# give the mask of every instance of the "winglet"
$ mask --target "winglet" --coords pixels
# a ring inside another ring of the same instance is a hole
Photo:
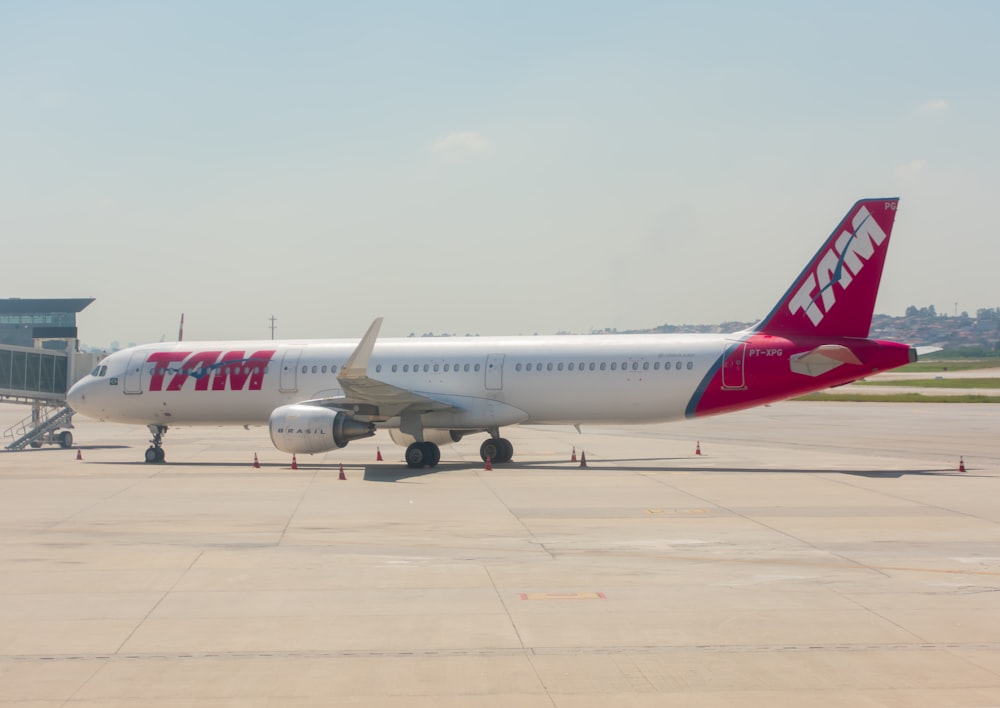
[[[339,381],[363,379],[367,377],[367,371],[370,358],[383,321],[383,317],[378,317],[373,322],[341,370],[337,377]]]

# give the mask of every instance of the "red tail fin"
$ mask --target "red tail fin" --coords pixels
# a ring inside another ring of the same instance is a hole
[[[864,338],[868,336],[887,249],[896,213],[898,198],[860,200],[854,205],[768,316],[753,329],[758,332],[786,336],[824,336]]]

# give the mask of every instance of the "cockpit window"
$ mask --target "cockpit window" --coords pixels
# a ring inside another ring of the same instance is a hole
[[[107,365],[97,365],[93,371],[91,372],[91,376],[98,377],[102,377],[106,375],[107,369]]]

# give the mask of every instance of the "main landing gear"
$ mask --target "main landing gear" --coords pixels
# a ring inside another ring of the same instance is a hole
[[[153,437],[150,441],[152,445],[145,451],[145,463],[165,463],[165,454],[162,445],[162,438],[167,430],[167,426],[153,424],[149,424],[148,427]]]
[[[439,463],[441,455],[439,446],[431,442],[414,442],[407,447],[405,454],[406,463],[409,468],[434,467]]]
[[[441,454],[439,446],[432,442],[413,442],[406,448],[405,459],[408,467],[415,469],[437,466],[440,460]],[[494,464],[501,464],[510,462],[514,451],[512,443],[506,439],[498,437],[490,437],[483,442],[480,448],[480,456],[484,462],[488,459]]]
[[[483,442],[480,449],[480,456],[484,462],[488,460],[496,464],[501,464],[510,462],[513,456],[514,450],[512,443],[507,439],[499,437],[490,437]]]

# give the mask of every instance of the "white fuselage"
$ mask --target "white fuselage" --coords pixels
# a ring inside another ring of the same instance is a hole
[[[714,335],[590,335],[582,336],[540,336],[379,339],[367,365],[370,377],[439,401],[455,402],[455,410],[426,413],[423,418],[425,428],[480,429],[520,423],[552,424],[657,422],[682,418],[698,386],[738,336]],[[111,354],[96,371],[76,384],[67,398],[75,410],[96,418],[127,423],[171,425],[266,424],[272,411],[283,405],[319,399],[334,399],[342,394],[337,375],[358,344],[356,340],[315,341],[189,342],[146,345]],[[379,427],[397,427],[398,418],[380,422]]]

